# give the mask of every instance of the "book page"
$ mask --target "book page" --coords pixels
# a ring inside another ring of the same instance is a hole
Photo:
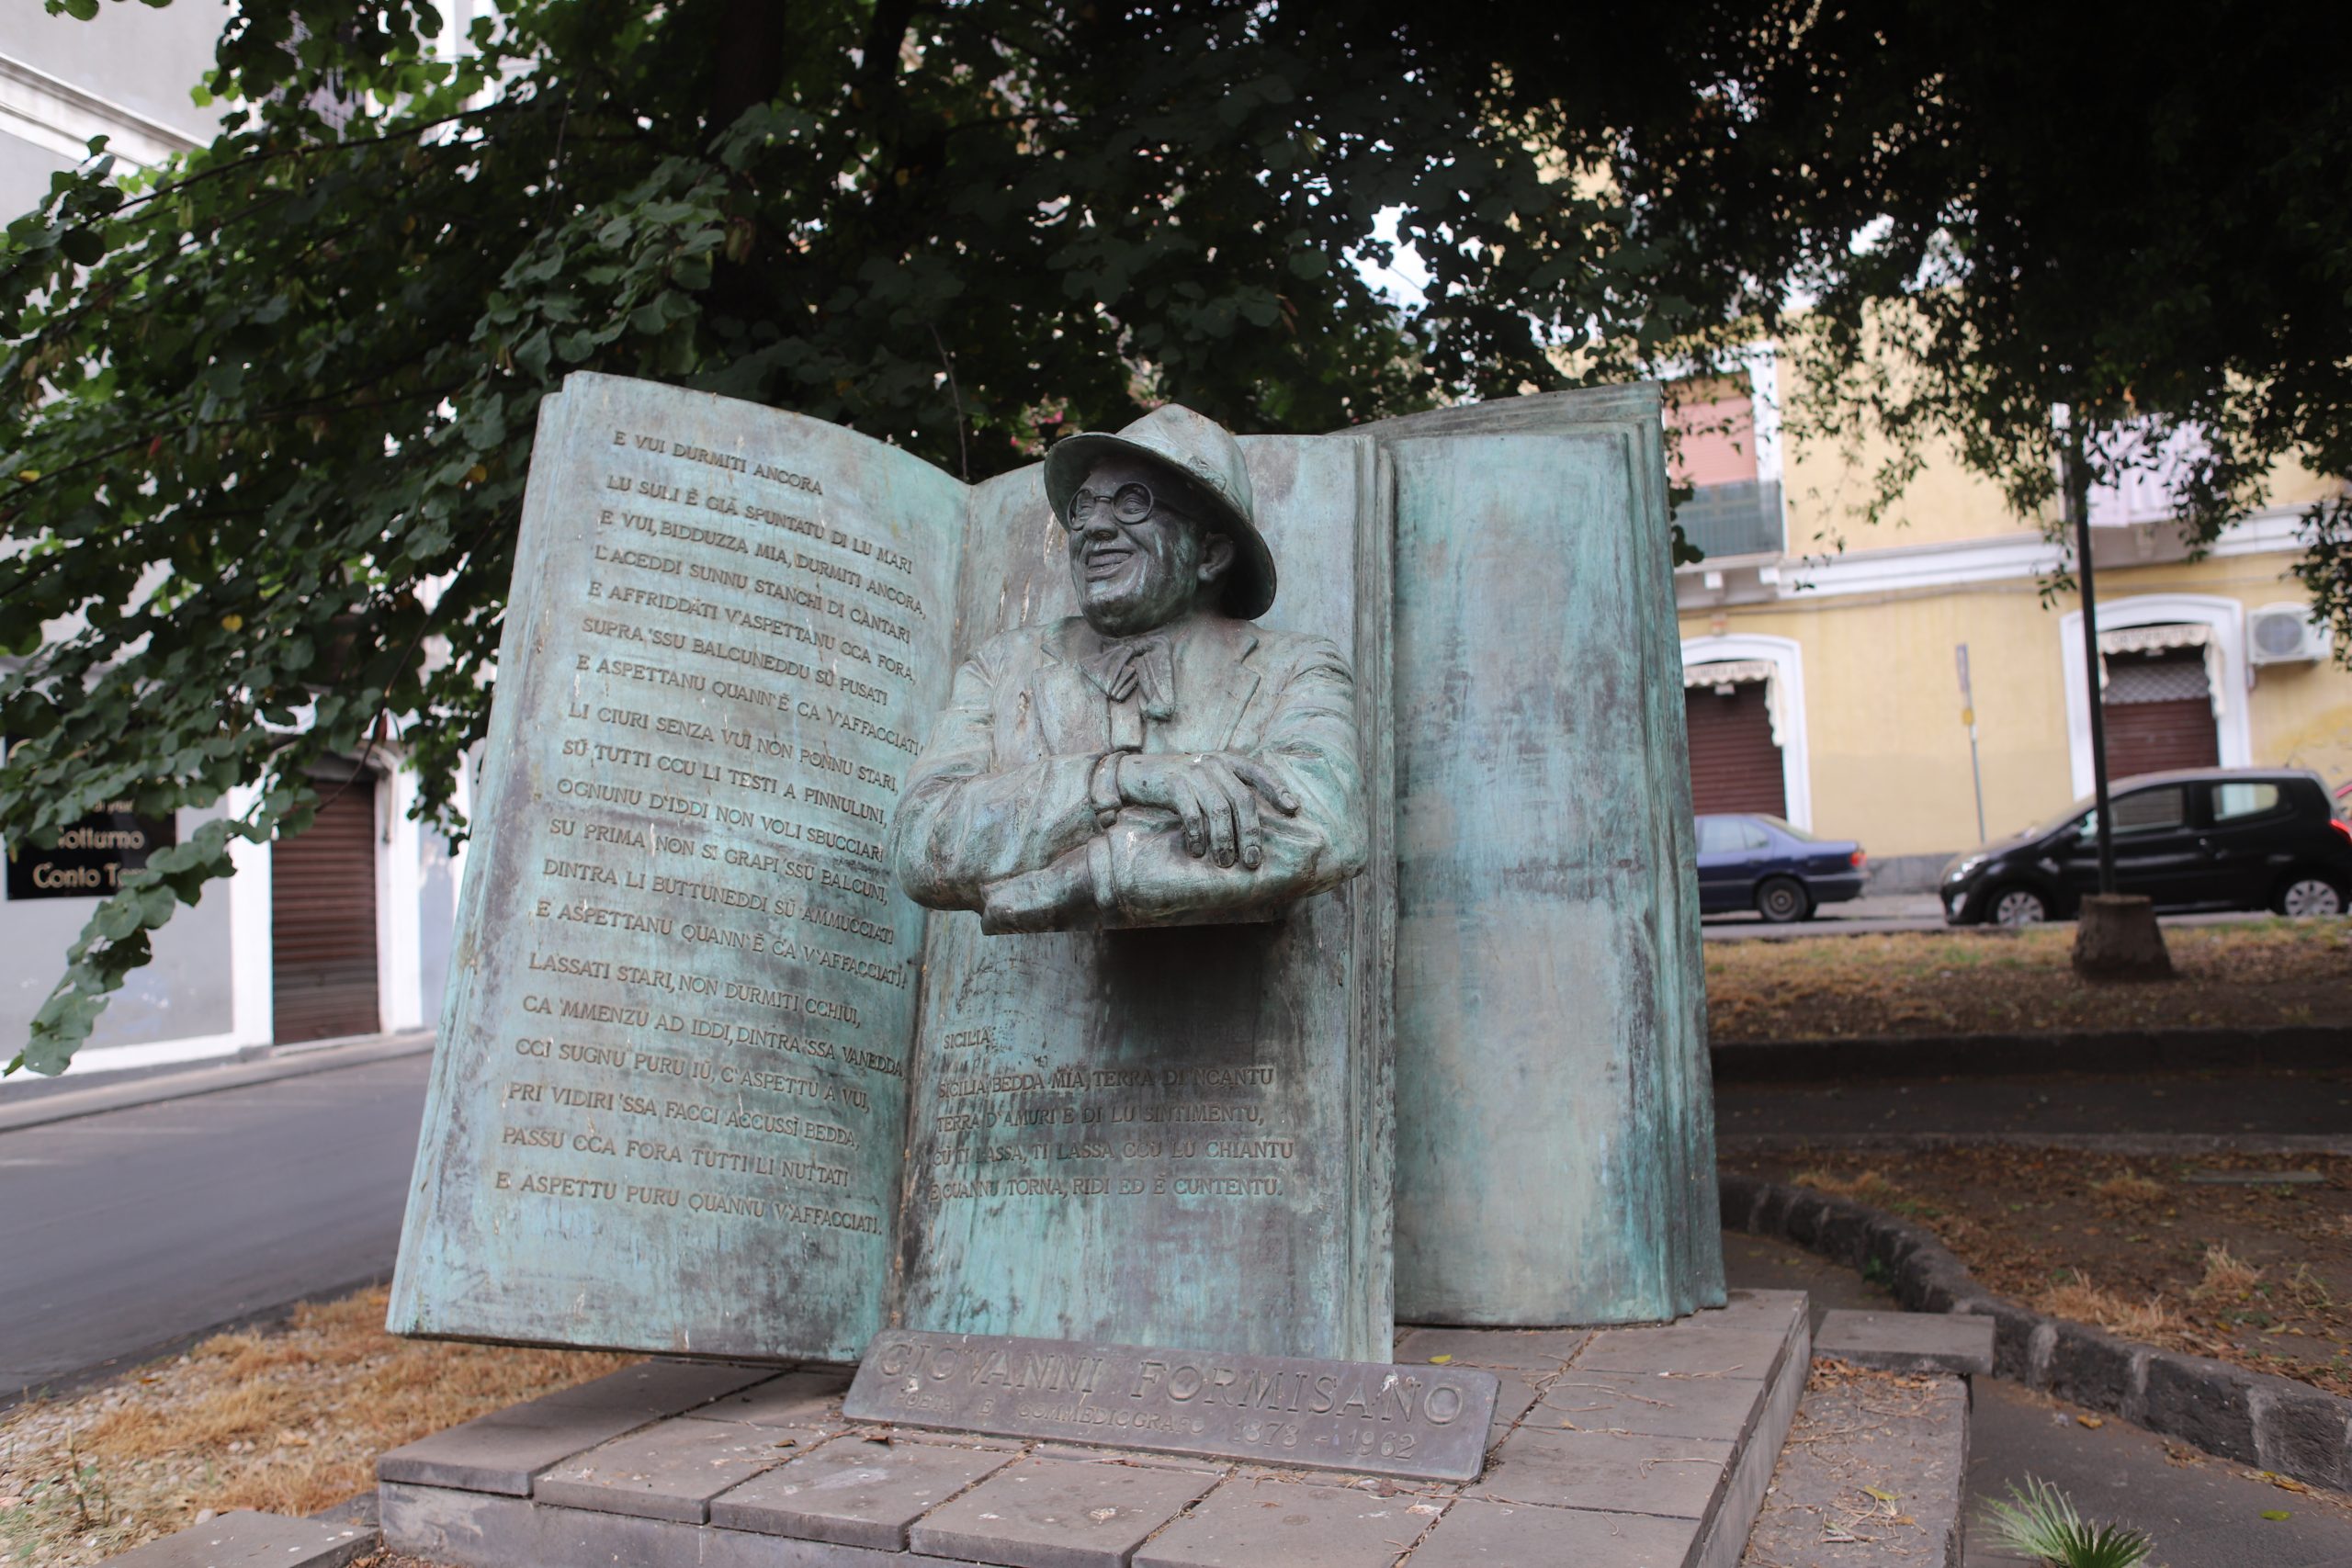
[[[1386,1360],[1390,1351],[1385,934],[1392,903],[1385,753],[1388,523],[1369,444],[1344,437],[1245,437],[1256,515],[1282,573],[1276,604],[1256,623],[1263,638],[1324,637],[1352,663],[1374,870],[1259,922],[985,936],[975,913],[934,912],[929,924],[910,1126],[899,1325],[908,1328]],[[998,634],[1036,641],[1077,610],[1068,545],[1034,467],[974,487],[958,595],[966,654]],[[1067,665],[1035,663],[1007,708],[1088,716],[1102,732],[1074,746],[1080,752],[1108,744],[1108,707]],[[1174,702],[1207,705],[1217,694],[1179,681]],[[1272,660],[1258,712],[1276,706]],[[1005,755],[1028,743],[1017,732],[995,738]],[[1239,677],[1256,693],[1259,665]]]
[[[944,701],[965,487],[906,453],[831,424],[652,383],[582,374],[542,411],[441,1035],[390,1322],[402,1332],[694,1353],[852,1359],[881,1321],[893,1239],[922,912],[898,894],[884,859],[887,818],[924,726]]]

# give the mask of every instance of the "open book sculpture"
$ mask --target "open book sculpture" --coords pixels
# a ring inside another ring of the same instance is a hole
[[[805,418],[652,384],[581,374],[542,406],[438,1051],[390,1318],[404,1333],[727,1356],[851,1360],[884,1325],[1386,1360],[1394,1320],[1487,1325],[1659,1320],[1722,1299],[1687,778],[1655,388],[1522,398],[1312,437],[1235,437],[1177,408],[973,487],[879,441]]]

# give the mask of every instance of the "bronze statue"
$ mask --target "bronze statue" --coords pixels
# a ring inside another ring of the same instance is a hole
[[[979,910],[986,933],[1261,920],[1362,871],[1366,844],[1351,667],[1329,640],[1251,626],[1275,598],[1275,564],[1254,523],[1250,486],[1237,441],[1213,421],[1170,404],[1116,434],[1080,433],[1053,446],[1044,463],[1046,497],[1064,529],[1081,616],[1000,634],[962,667],[896,809],[891,858],[908,896],[929,908]]]

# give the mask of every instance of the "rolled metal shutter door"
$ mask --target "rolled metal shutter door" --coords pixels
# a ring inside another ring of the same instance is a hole
[[[376,910],[376,811],[373,776],[363,772],[346,781],[319,780],[322,804],[310,828],[274,845],[270,858],[273,910],[274,1039],[284,1043],[378,1032],[379,1029]]]
[[[1698,814],[1743,813],[1786,816],[1785,783],[1781,750],[1773,741],[1765,685],[1758,681],[1734,684],[1726,696],[1705,684],[1686,687],[1686,710],[1694,810]]]
[[[2108,660],[2109,678],[2102,704],[2109,776],[2116,779],[2177,769],[2219,766],[2217,728],[2202,651],[2192,648],[2148,655],[2115,655]]]

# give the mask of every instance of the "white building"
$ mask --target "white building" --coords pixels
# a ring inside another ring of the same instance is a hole
[[[128,981],[72,1066],[76,1073],[149,1066],[268,1046],[430,1026],[438,1016],[459,866],[444,840],[407,818],[413,783],[396,769],[397,747],[384,748],[321,787],[324,803],[314,828],[289,841],[240,850],[237,874],[156,934],[153,962]],[[117,155],[148,166],[211,139],[212,115],[191,101],[230,10],[224,0],[183,0],[164,9],[110,5],[84,23],[23,0],[0,11],[0,222],[29,210],[48,190],[51,175],[81,161],[90,137],[105,133]],[[15,1054],[98,898],[51,885],[36,891],[28,865],[0,899],[0,1061]],[[183,812],[175,830],[184,837],[205,814]]]

